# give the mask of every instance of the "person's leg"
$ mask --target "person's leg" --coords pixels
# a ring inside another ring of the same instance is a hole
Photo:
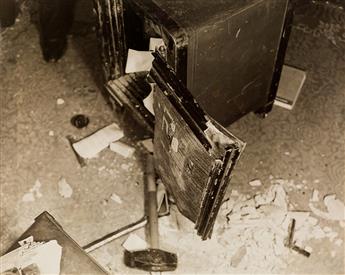
[[[46,61],[56,61],[62,57],[67,47],[67,35],[73,22],[73,18],[74,10],[75,0],[38,0],[39,2],[38,12],[39,16],[39,22],[38,22],[40,34],[40,42],[43,56]]]

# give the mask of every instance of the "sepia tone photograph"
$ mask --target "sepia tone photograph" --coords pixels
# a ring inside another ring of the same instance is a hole
[[[345,0],[0,0],[0,275],[146,274],[345,274]]]

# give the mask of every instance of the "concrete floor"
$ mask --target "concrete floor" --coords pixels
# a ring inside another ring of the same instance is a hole
[[[15,26],[2,32],[0,57],[1,121],[1,173],[0,254],[4,253],[42,211],[47,210],[60,222],[63,227],[81,246],[142,216],[143,173],[140,158],[141,146],[135,143],[136,153],[133,158],[125,159],[108,150],[103,151],[98,158],[87,161],[87,167],[80,167],[66,139],[67,134],[80,138],[117,120],[99,92],[100,73],[96,39],[94,34],[70,37],[67,53],[57,64],[48,64],[43,61],[39,47],[37,31],[29,20],[25,9]],[[251,195],[270,186],[272,177],[292,180],[303,185],[303,190],[290,191],[289,197],[297,209],[308,210],[308,203],[313,189],[319,189],[321,196],[334,193],[344,202],[345,165],[344,161],[345,131],[345,17],[343,11],[335,7],[320,8],[317,4],[307,10],[298,11],[286,59],[286,63],[305,69],[309,75],[294,111],[289,111],[276,107],[266,120],[261,120],[250,114],[234,124],[229,129],[248,143],[247,147],[233,178],[233,186],[242,193]],[[284,260],[289,266],[276,269],[281,273],[344,274],[344,243],[338,247],[327,239],[310,242],[314,252],[309,259],[293,254]],[[122,238],[91,254],[111,272],[123,274],[135,272],[122,265]],[[195,260],[196,251],[190,250],[181,254],[178,273],[229,273],[228,269],[216,270],[211,256]],[[90,125],[84,130],[75,129],[68,120],[76,113],[86,113],[90,118]],[[64,177],[73,190],[71,198],[62,198],[58,191],[58,181]],[[23,196],[31,190],[37,180],[41,183],[40,191],[41,197],[36,195],[34,201],[23,201]],[[320,225],[331,227],[337,234],[344,241],[344,229],[338,223],[320,219]],[[263,186],[254,190],[246,183],[257,178],[263,182]],[[109,199],[114,193],[121,197],[122,204]],[[57,105],[57,98],[62,98],[65,104]],[[166,246],[171,250],[179,251],[180,247]],[[263,269],[257,273],[269,273]]]

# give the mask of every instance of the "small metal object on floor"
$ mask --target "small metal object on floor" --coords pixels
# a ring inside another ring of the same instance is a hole
[[[77,128],[80,129],[87,127],[87,126],[89,123],[89,118],[85,115],[81,114],[77,114],[71,118],[71,124]]]
[[[306,257],[310,257],[310,252],[306,251],[306,250],[299,247],[300,246],[295,245],[294,238],[295,228],[296,220],[294,219],[292,219],[292,221],[290,225],[289,226],[289,234],[285,244],[285,246],[289,248]]]

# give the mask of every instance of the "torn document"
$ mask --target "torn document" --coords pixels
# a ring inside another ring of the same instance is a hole
[[[143,101],[143,103],[146,109],[153,115],[154,115],[153,100],[154,100],[153,93],[153,88],[150,93]]]
[[[149,51],[158,51],[160,47],[165,46],[164,42],[162,38],[150,38],[149,47]]]
[[[95,133],[77,142],[72,145],[74,149],[81,157],[86,158],[91,158],[95,157],[98,153],[107,147],[113,142],[121,139],[124,135],[123,131],[119,128],[117,124],[113,123],[113,124],[103,128]]]
[[[137,235],[135,234],[130,234],[126,241],[121,245],[128,251],[133,251],[144,250],[148,248],[148,246],[146,242]]]
[[[128,54],[127,61],[125,71],[127,74],[131,73],[147,71],[150,71],[151,69],[154,58],[150,51],[138,51],[130,49],[128,50]]]
[[[134,154],[135,150],[135,148],[124,143],[119,141],[117,141],[110,144],[110,150],[111,150],[116,153],[117,153],[126,158],[130,157]]]
[[[56,275],[60,274],[60,264],[62,252],[62,247],[58,244],[56,240],[52,240],[46,243],[36,242],[24,242],[22,246],[6,254],[0,258],[1,265],[0,266],[0,273],[2,274],[12,270],[21,270],[23,274],[43,274]]]

